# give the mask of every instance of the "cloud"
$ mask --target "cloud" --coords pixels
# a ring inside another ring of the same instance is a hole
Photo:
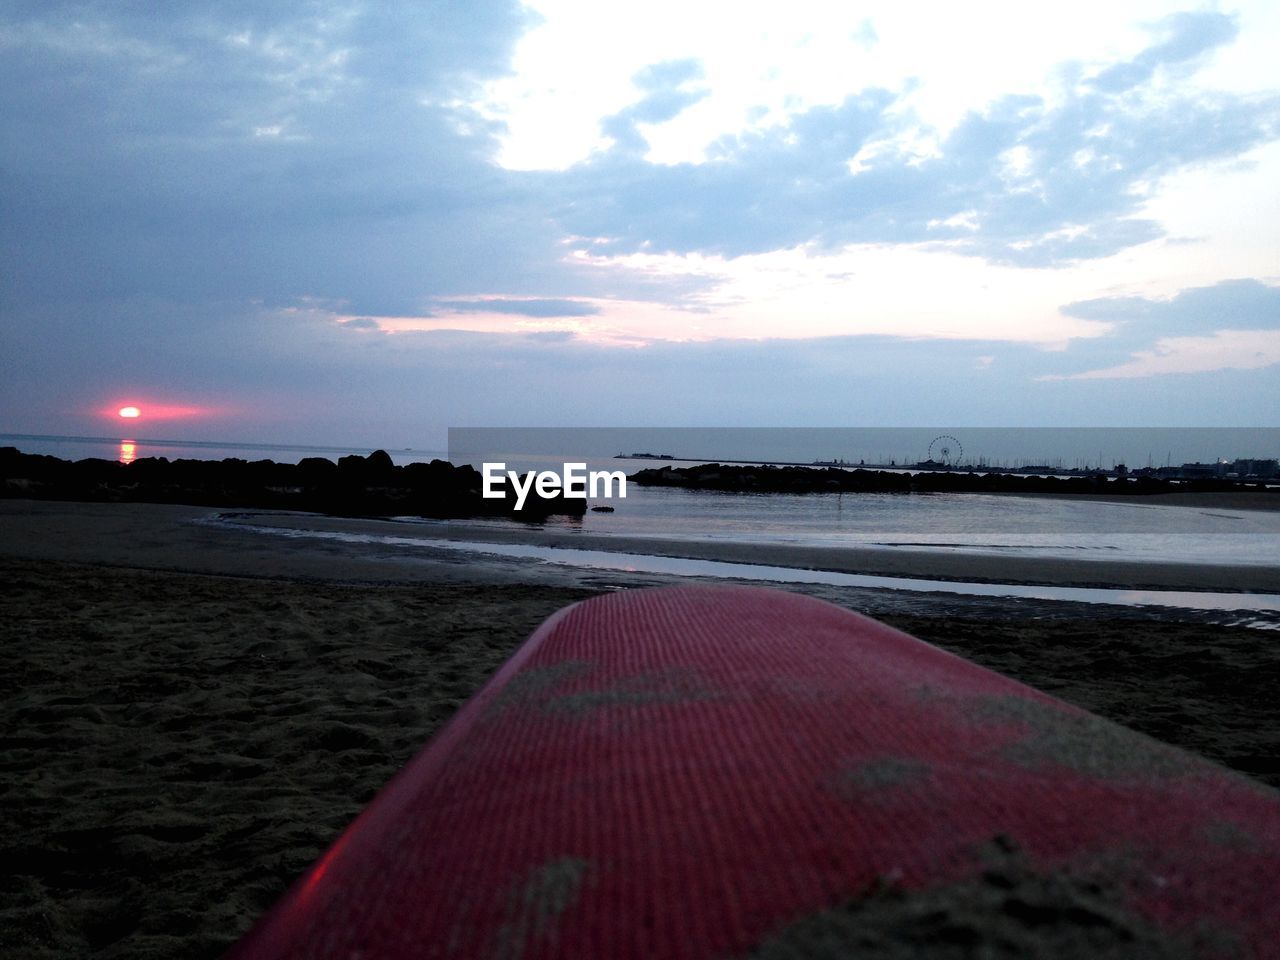
[[[633,82],[646,94],[641,100],[609,118],[602,125],[603,131],[613,142],[613,151],[641,157],[648,151],[648,143],[641,130],[642,125],[663,123],[672,120],[684,110],[706,97],[709,92],[705,87],[690,90],[689,83],[703,78],[700,64],[692,59],[651,64],[634,77]]]
[[[866,209],[859,216],[876,218],[885,198],[895,194],[886,177],[878,176],[853,185],[846,163],[881,125],[894,97],[886,91],[872,91],[850,99],[838,107],[817,107],[796,118],[786,130],[774,129],[725,138],[713,146],[707,163],[657,166],[646,162],[625,113],[605,123],[622,145],[551,180],[561,198],[557,219],[567,233],[601,239],[590,247],[597,253],[664,252],[738,256],[797,246],[822,239],[826,230],[848,231],[840,215],[852,204]],[[836,189],[854,190],[856,203],[840,202]]]
[[[431,304],[432,312],[438,309],[445,312],[506,314],[538,318],[581,317],[598,315],[601,311],[598,305],[577,300],[528,298],[518,299],[495,297],[478,297],[467,300],[438,300]]]
[[[1203,287],[1187,289],[1165,299],[1130,296],[1100,298],[1066,304],[1060,311],[1066,316],[1113,324],[1109,335],[1072,343],[1064,358],[1078,369],[1074,372],[1046,375],[1044,379],[1097,379],[1144,378],[1167,374],[1262,368],[1275,363],[1273,347],[1280,329],[1280,286],[1271,286],[1255,279],[1234,279]]]
[[[288,302],[307,295],[348,301],[354,313],[414,309],[424,297],[498,289],[533,294],[560,258],[554,231],[538,211],[536,192],[521,188],[491,163],[495,133],[464,106],[482,80],[504,71],[528,17],[513,0],[476,3],[434,3],[405,16],[388,8],[285,3],[258,8],[211,3],[166,4],[162,12],[125,5],[43,4],[4,17],[5,42],[0,48],[0,110],[6,118],[0,256],[22,274],[26,297],[245,297]]]
[[[1095,75],[1089,82],[1089,86],[1104,93],[1117,94],[1128,91],[1151,79],[1159,68],[1187,68],[1216,48],[1228,44],[1237,37],[1238,27],[1235,17],[1210,11],[1176,12],[1161,24],[1166,39],[1148,48],[1129,62],[1112,66]]]
[[[1208,336],[1160,338],[1151,350],[1138,351],[1130,361],[1111,367],[1067,375],[1046,375],[1042,380],[1090,380],[1146,378],[1174,374],[1187,374],[1234,370],[1255,370],[1280,364],[1280,330],[1222,330]]]
[[[1181,94],[1153,84],[1161,67],[1187,69],[1236,36],[1234,21],[1217,13],[1174,16],[1164,26],[1167,36],[1130,61],[1083,82],[1069,80],[1082,66],[1065,65],[1059,100],[1011,94],[970,115],[935,144],[902,107],[902,96],[887,89],[866,89],[835,106],[817,106],[780,125],[721,138],[709,148],[705,162],[658,166],[644,162],[645,145],[634,118],[648,110],[661,117],[694,101],[692,94],[675,95],[672,87],[656,87],[648,99],[604,121],[616,146],[548,181],[560,185],[563,198],[557,219],[568,233],[606,239],[595,247],[610,252],[701,252],[737,256],[802,245],[831,250],[850,244],[933,242],[996,262],[1038,267],[1101,258],[1165,235],[1159,224],[1142,216],[1145,185],[1183,166],[1230,158],[1275,138],[1280,127],[1280,96]],[[667,78],[683,83],[688,72]]]
[[[101,435],[105,426],[94,410],[139,394],[151,401],[221,411],[199,422],[202,436],[213,439],[421,446],[438,430],[463,425],[735,425],[928,424],[944,419],[971,424],[1086,425],[1271,422],[1280,406],[1280,380],[1271,368],[1143,379],[1036,380],[1054,371],[1060,356],[1026,345],[976,340],[912,340],[883,336],[834,337],[806,340],[654,342],[624,350],[560,332],[496,333],[447,330],[370,335],[342,328],[322,308],[201,308],[150,300],[116,308],[89,305],[13,316],[0,353],[0,409],[27,413],[28,432]],[[91,323],[108,324],[113,336],[89,347],[76,331]]]
[[[1077,318],[1115,323],[1127,331],[1200,331],[1230,328],[1243,329],[1280,329],[1280,286],[1271,286],[1254,279],[1242,278],[1223,281],[1213,285],[1185,290],[1168,299],[1152,299],[1140,297],[1109,297],[1075,302],[1060,308],[1063,314]]]
[[[343,440],[342,430],[411,443],[422,425],[507,420],[794,423],[935,421],[937,409],[965,409],[978,419],[1010,410],[1029,418],[1147,416],[1154,422],[1216,409],[1224,420],[1280,408],[1272,367],[1133,379],[1037,380],[1120,367],[1163,341],[1206,337],[1203,351],[1267,353],[1269,342],[1219,339],[1217,330],[1275,330],[1275,288],[1253,279],[1187,291],[1171,300],[1094,298],[1115,276],[1036,269],[1104,257],[1164,235],[1144,201],[1166,173],[1233,160],[1278,136],[1278,98],[1206,91],[1197,72],[1248,25],[1211,12],[1170,18],[1127,64],[1064,64],[1043,96],[1002,95],[940,131],[913,114],[911,84],[840,76],[853,95],[746,105],[743,125],[718,113],[709,129],[736,129],[712,142],[702,162],[650,163],[652,142],[680,124],[700,124],[725,80],[709,62],[676,50],[635,75],[604,126],[613,144],[566,171],[503,169],[503,118],[482,113],[482,88],[507,74],[532,17],[517,0],[452,0],[410,7],[304,2],[257,4],[178,0],[160,5],[49,2],[4,5],[0,29],[0,407],[36,432],[93,432],[77,413],[135,389],[158,402],[235,412],[216,427],[225,438]],[[851,55],[870,60],[895,41],[893,20],[860,28]],[[1242,384],[1229,402],[1179,394],[1179,389]],[[1036,336],[1071,345],[1055,353],[1011,340]],[[1134,276],[1141,290],[1161,289],[1161,277]]]
[[[588,162],[562,172],[504,170],[495,163],[502,126],[473,106],[481,83],[505,74],[531,15],[513,1],[432,4],[408,14],[376,8],[287,3],[254,8],[205,2],[165,4],[164,13],[119,5],[40,4],[0,19],[0,106],[6,119],[0,253],[23,299],[249,299],[284,305],[310,297],[344,302],[350,315],[405,315],[479,295],[514,301],[609,297],[675,302],[707,289],[706,279],[601,268],[565,254],[690,253],[734,257],[800,247],[829,252],[853,244],[933,243],[972,256],[1029,267],[1102,257],[1163,234],[1142,212],[1139,185],[1183,165],[1232,156],[1275,135],[1277,100],[1230,95],[1158,96],[1148,88],[1163,64],[1189,70],[1233,37],[1234,21],[1212,13],[1171,19],[1162,38],[1132,61],[1142,67],[1122,97],[1097,78],[1070,86],[1062,102],[1008,95],[968,118],[937,144],[904,108],[903,91],[875,88],[791,115],[789,122],[720,138],[704,163],[655,164],[645,161],[645,135],[700,103],[711,83],[690,57],[654,63],[634,77],[642,98],[606,121],[614,146]]]

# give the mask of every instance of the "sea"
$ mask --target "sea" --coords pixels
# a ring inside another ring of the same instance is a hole
[[[1013,557],[1039,557],[1267,567],[1280,566],[1280,511],[1162,505],[1138,500],[1113,502],[1067,497],[1026,497],[977,494],[750,494],[649,487],[628,483],[625,498],[592,501],[592,505],[613,507],[611,512],[588,511],[582,518],[551,518],[538,526],[565,534],[569,545],[574,535],[664,540],[791,544],[796,546],[855,547]],[[149,456],[201,459],[243,458],[296,462],[303,458],[369,454],[371,449],[301,445],[0,434],[0,445],[75,460],[91,457],[128,461]],[[517,522],[497,519],[469,522],[473,541],[456,542],[456,549],[533,557],[551,562],[598,567],[611,565],[594,550],[501,546],[484,542],[484,529],[510,528]],[[669,558],[652,557],[647,565],[633,553],[614,568],[727,575],[744,573],[745,565],[688,561],[679,571]],[[678,465],[666,457],[651,459],[620,450],[625,456],[584,455],[589,468],[632,473],[642,469]],[[579,455],[516,451],[499,455],[511,470],[553,469]],[[447,449],[388,449],[397,464],[451,458]],[[1280,608],[1280,597],[1253,596],[1256,609]],[[454,450],[454,462],[476,462]],[[867,587],[892,578],[869,578]],[[1076,599],[1099,599],[1086,591]],[[942,584],[943,589],[955,590],[964,585]]]

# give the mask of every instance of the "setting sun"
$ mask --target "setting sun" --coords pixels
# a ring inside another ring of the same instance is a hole
[[[131,419],[138,418],[141,414],[141,410],[135,406],[126,406],[119,409],[118,414],[121,418]]]

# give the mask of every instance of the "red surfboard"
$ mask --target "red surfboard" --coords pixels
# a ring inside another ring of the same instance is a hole
[[[862,616],[811,598],[759,588],[683,587],[614,593],[570,607],[553,616],[392,782],[232,952],[231,957],[402,958],[667,958],[902,956],[1280,956],[1280,794],[1246,778],[1107,722]]]

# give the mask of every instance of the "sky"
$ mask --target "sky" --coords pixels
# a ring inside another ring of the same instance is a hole
[[[0,432],[113,436],[123,429],[119,408],[139,407],[126,431],[149,437],[438,448],[449,426],[1275,426],[1280,398],[1280,4],[1251,2],[730,3],[471,0],[414,4],[176,0],[162,4],[0,0]]]

